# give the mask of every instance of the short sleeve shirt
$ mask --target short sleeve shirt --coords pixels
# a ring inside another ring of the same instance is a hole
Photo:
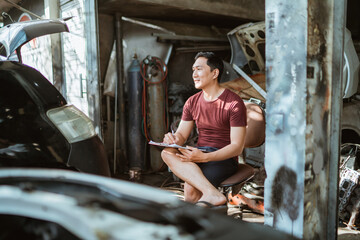
[[[215,147],[219,149],[231,143],[230,136],[230,127],[245,127],[247,123],[246,110],[243,100],[239,96],[228,89],[225,89],[221,95],[215,101],[206,101],[203,94],[203,90],[190,97],[186,102],[183,108],[182,120],[187,121],[195,121],[198,131],[198,146],[206,146]]]

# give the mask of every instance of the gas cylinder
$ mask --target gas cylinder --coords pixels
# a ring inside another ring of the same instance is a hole
[[[127,133],[128,139],[128,154],[130,171],[138,171],[144,168],[145,139],[142,133],[142,95],[143,85],[142,78],[140,72],[140,64],[135,53],[127,72],[128,80],[128,103],[127,107],[128,111],[128,129]]]
[[[149,84],[147,85],[148,101],[149,117],[150,135],[152,140],[156,142],[162,142],[164,135],[166,131],[165,116],[165,91],[163,81],[164,76],[163,73],[157,64],[149,64],[146,72],[148,77]],[[151,168],[155,171],[160,170],[164,165],[163,161],[161,157],[161,149],[154,146],[150,146],[150,160]]]

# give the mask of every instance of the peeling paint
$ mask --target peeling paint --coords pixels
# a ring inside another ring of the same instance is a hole
[[[332,66],[342,65],[333,63],[340,60],[334,57],[334,51],[339,51],[333,41],[339,42],[339,34],[335,36],[333,23],[340,25],[341,21],[334,22],[333,17],[344,19],[344,6],[342,1],[328,0],[324,1],[306,0],[291,2],[284,0],[267,0],[266,5],[266,25],[267,33],[266,52],[267,88],[268,92],[267,107],[267,119],[265,161],[267,176],[265,183],[265,224],[269,225],[303,239],[329,239],[333,236],[336,222],[336,202],[334,196],[328,195],[336,193],[329,185],[334,183],[337,176],[330,176],[332,167],[331,161],[336,161],[336,151],[331,144],[338,143],[332,130],[338,119],[339,107],[332,102],[341,89],[339,82],[340,77],[335,75],[338,70]],[[289,187],[296,178],[296,190],[292,194],[300,189],[298,215],[292,219],[287,211],[292,203],[285,204],[282,198],[276,195],[276,189]],[[283,220],[290,220],[294,223],[289,226]],[[286,174],[291,175],[291,181],[285,179]],[[328,218],[329,213],[334,219]],[[282,184],[278,179],[283,179]]]
[[[306,121],[303,116],[305,116],[306,90],[306,24],[294,28],[294,22],[299,23],[306,21],[306,0],[299,1],[295,4],[282,0],[271,0],[266,2],[267,45],[266,50],[267,88],[270,98],[267,99],[267,118],[265,158],[265,166],[267,173],[267,178],[265,182],[265,224],[285,232],[290,233],[297,237],[302,238],[303,228],[303,186],[304,164],[300,152],[305,152],[305,139]],[[292,189],[291,194],[285,191]]]

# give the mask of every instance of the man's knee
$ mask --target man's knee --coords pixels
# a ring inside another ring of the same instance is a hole
[[[165,163],[169,163],[168,162],[172,157],[176,156],[176,151],[177,153],[176,149],[170,148],[166,148],[164,149],[163,149],[161,153],[161,157]]]
[[[165,150],[167,149],[163,149],[161,152],[161,157],[165,163],[166,161],[167,163],[167,160],[169,156],[169,152],[167,151]]]

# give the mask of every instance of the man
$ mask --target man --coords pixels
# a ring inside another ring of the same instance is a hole
[[[195,62],[192,67],[193,71],[192,75],[196,89],[202,90],[188,99],[184,105],[182,118],[177,130],[174,134],[170,133],[165,134],[163,141],[164,143],[181,145],[185,143],[191,132],[195,123],[198,129],[198,148],[188,146],[189,150],[183,149],[165,148],[161,155],[164,161],[176,176],[185,181],[184,190],[185,201],[196,203],[200,203],[208,207],[223,206],[226,202],[225,196],[216,189],[221,182],[236,172],[238,163],[236,158],[243,151],[246,129],[246,108],[241,98],[236,94],[220,86],[219,81],[224,67],[221,59],[211,52],[200,52],[195,57]],[[209,152],[204,152],[199,149],[205,149]]]

